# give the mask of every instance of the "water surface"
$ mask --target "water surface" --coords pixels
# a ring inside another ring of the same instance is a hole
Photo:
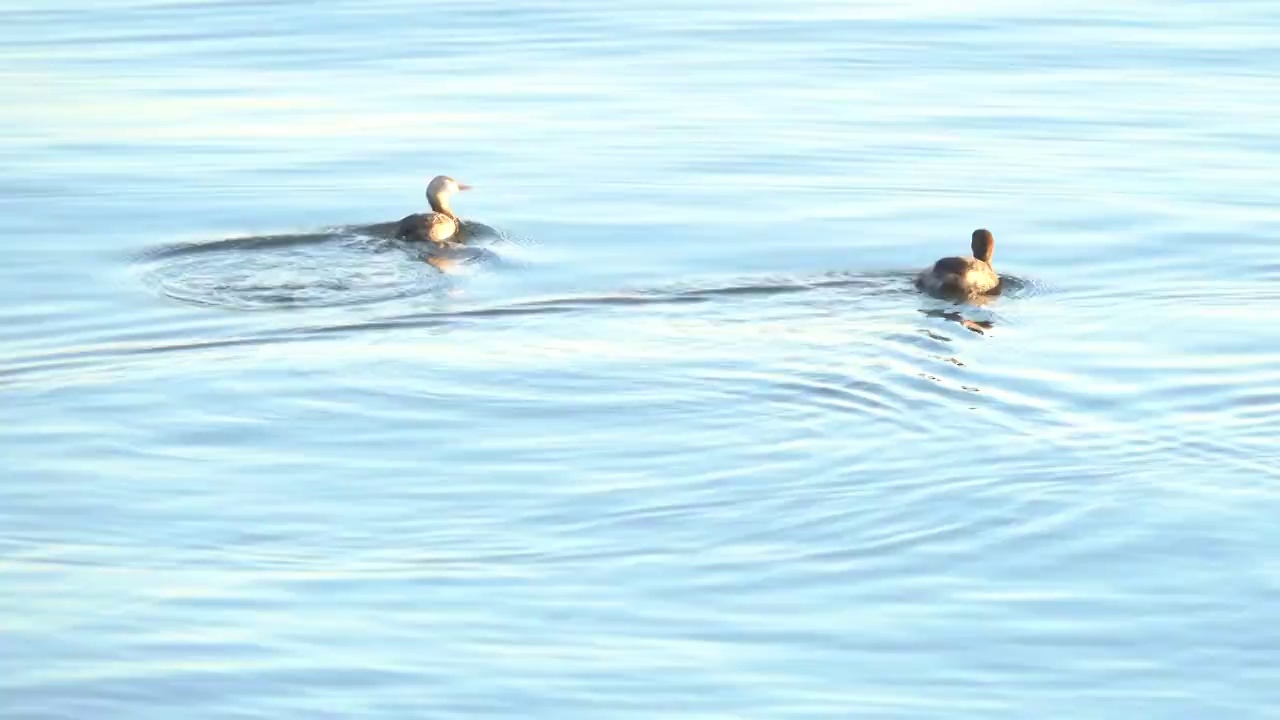
[[[1277,144],[1280,9],[1266,2],[808,2],[470,2],[56,2],[0,9],[0,253],[0,714],[6,718],[452,717],[1269,718],[1279,704],[1280,366]],[[421,209],[426,181],[443,172],[475,185],[456,208],[500,230],[483,259],[441,275],[411,249],[360,230]],[[910,272],[964,248],[976,226],[996,233],[996,267],[1017,281],[1013,292],[981,307],[956,307],[915,293]]]

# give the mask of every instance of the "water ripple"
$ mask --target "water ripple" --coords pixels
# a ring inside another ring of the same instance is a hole
[[[135,271],[146,286],[169,298],[191,304],[239,310],[269,310],[367,305],[427,295],[447,293],[452,284],[434,267],[426,263],[427,253],[420,247],[389,238],[393,224],[341,227],[316,233],[242,237],[210,242],[179,243],[151,249],[135,258]],[[494,265],[499,256],[489,249],[478,246],[449,251],[448,256],[455,264],[486,263]]]

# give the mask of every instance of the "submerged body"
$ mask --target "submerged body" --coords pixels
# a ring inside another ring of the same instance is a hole
[[[958,297],[969,297],[993,294],[999,291],[1001,282],[991,263],[994,246],[994,238],[988,230],[980,229],[973,232],[971,244],[973,255],[965,257],[948,257],[938,260],[932,267],[920,273],[916,279],[916,286],[932,295],[951,298]]]
[[[427,213],[417,213],[404,217],[397,226],[395,236],[404,240],[430,242],[438,244],[455,243],[462,239],[463,223],[452,210],[449,199],[453,194],[471,189],[468,185],[462,184],[448,176],[437,176],[428,185],[426,195],[432,211]]]

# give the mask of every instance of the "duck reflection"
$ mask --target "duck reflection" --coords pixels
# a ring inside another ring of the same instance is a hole
[[[986,331],[994,328],[994,322],[987,320],[972,320],[965,317],[958,311],[951,310],[929,309],[922,309],[919,311],[927,316],[939,318],[960,324],[967,329],[978,334],[986,334]]]

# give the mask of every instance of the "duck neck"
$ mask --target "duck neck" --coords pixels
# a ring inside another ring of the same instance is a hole
[[[446,198],[440,195],[432,195],[428,197],[429,203],[433,211],[439,213],[447,215],[456,220],[458,219],[456,215],[452,210]]]

